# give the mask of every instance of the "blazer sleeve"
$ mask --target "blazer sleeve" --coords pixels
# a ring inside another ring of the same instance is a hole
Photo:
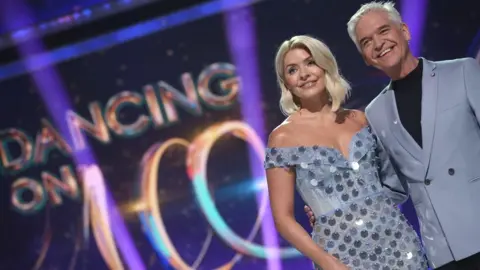
[[[476,116],[478,122],[480,123],[480,66],[475,59],[471,58],[467,58],[464,64],[464,77],[467,96],[469,104]]]
[[[388,154],[381,141],[376,133],[374,128],[370,126],[376,140],[376,154],[378,171],[380,180],[383,187],[387,194],[392,200],[396,205],[401,204],[407,200],[409,195],[408,183],[403,179],[398,177],[397,170],[391,160]],[[367,117],[368,120],[368,113],[366,113]]]

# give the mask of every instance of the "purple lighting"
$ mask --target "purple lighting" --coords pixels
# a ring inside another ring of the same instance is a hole
[[[53,119],[56,126],[69,145],[73,145],[73,141],[65,117],[68,110],[72,107],[65,93],[62,82],[55,69],[47,66],[46,68],[30,73],[37,86],[41,97],[50,115]],[[117,224],[112,227],[116,241],[120,250],[130,269],[144,270],[145,268],[137,251],[134,247],[133,242],[127,231],[122,218],[116,214],[116,210],[110,202],[108,211],[114,214],[109,216],[111,224]],[[7,1],[2,3],[0,10],[2,12],[3,24],[7,25],[14,21],[26,20],[29,21],[31,17],[28,8],[19,1]],[[43,44],[37,40],[32,40],[32,42],[17,44],[17,48],[21,56],[25,58],[34,52],[45,52]],[[92,153],[87,149],[80,152],[74,150],[73,155],[74,160],[77,165],[88,165],[96,163]],[[28,68],[37,64],[36,62],[27,59],[24,63]],[[109,201],[114,201],[109,192],[105,190],[105,195]],[[13,14],[22,14],[22,16],[14,18],[8,18]]]
[[[428,0],[402,0],[401,5],[401,13],[403,20],[409,27],[411,35],[410,47],[414,56],[419,56],[422,50],[423,36],[424,26],[426,18],[426,12],[428,4]]]
[[[258,68],[256,50],[257,49],[255,39],[256,39],[253,15],[250,7],[244,7],[237,10],[225,13],[226,32],[228,39],[231,55],[241,81],[240,99],[243,118],[257,133],[265,141],[265,133],[262,108],[262,101]],[[262,233],[264,244],[270,247],[278,247],[278,241],[274,224],[271,215],[265,215],[262,224]],[[264,169],[254,150],[250,147],[249,152],[250,168],[253,179],[264,179]],[[278,270],[282,269],[281,262],[278,253],[267,260],[269,270]],[[260,205],[262,193],[257,197],[257,201]],[[269,205],[266,212],[271,212]],[[267,192],[265,189],[261,192]]]

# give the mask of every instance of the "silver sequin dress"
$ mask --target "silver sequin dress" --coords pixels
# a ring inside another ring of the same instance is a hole
[[[317,146],[282,148],[268,148],[266,151],[265,168],[284,167],[291,167],[295,169],[296,175],[296,187],[306,204],[310,206],[317,218],[312,235],[313,240],[352,269],[378,269],[383,270],[404,269],[419,270],[428,269],[424,254],[418,236],[400,211],[385,194],[379,178],[378,163],[376,148],[376,140],[367,126],[352,137],[348,160],[337,149]],[[321,269],[316,265],[314,269]]]

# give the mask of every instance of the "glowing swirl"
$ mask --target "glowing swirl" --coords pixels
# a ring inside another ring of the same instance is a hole
[[[149,239],[160,256],[166,257],[171,265],[177,269],[192,269],[181,257],[172,243],[164,225],[161,215],[157,193],[158,191],[157,174],[159,165],[162,157],[167,149],[175,145],[188,147],[189,143],[187,140],[173,138],[161,144],[154,145],[144,156],[142,178],[142,198],[146,206],[144,211],[139,215],[142,222],[146,227],[144,231],[148,232]],[[235,261],[232,260],[216,269],[231,269]]]
[[[89,166],[83,166],[79,169],[84,185],[84,226],[88,227],[90,223],[88,218],[91,218],[91,223],[92,229],[97,246],[106,263],[110,269],[123,270],[124,268],[114,241],[110,221],[106,197],[106,189],[103,177],[101,172],[97,165],[91,165]]]
[[[264,152],[264,145],[253,130],[247,125],[236,121],[232,121],[211,127],[204,132],[191,144],[186,140],[174,138],[153,146],[147,152],[142,160],[143,168],[141,177],[142,185],[142,202],[145,207],[140,216],[144,229],[159,255],[167,258],[170,264],[177,269],[188,270],[193,269],[180,256],[172,243],[162,220],[158,197],[158,168],[162,158],[167,149],[175,145],[188,148],[187,161],[187,172],[192,181],[196,197],[203,213],[215,231],[221,238],[238,252],[265,259],[272,255],[279,255],[284,258],[297,257],[301,254],[294,248],[268,248],[251,242],[258,231],[268,203],[268,194],[265,190],[263,195],[261,205],[257,219],[248,237],[244,239],[234,233],[221,216],[216,207],[207,186],[206,167],[209,153],[215,141],[227,133],[231,133],[253,145],[259,157],[263,160]],[[236,262],[242,257],[237,253],[230,261],[216,269],[231,269]]]
[[[193,181],[194,191],[203,213],[211,225],[223,240],[239,252],[248,255],[265,259],[278,254],[283,258],[299,257],[300,253],[294,248],[283,248],[267,247],[253,243],[244,239],[239,236],[228,226],[216,207],[208,189],[207,180],[207,162],[210,151],[214,143],[222,136],[226,134],[231,133],[237,137],[246,141],[253,146],[261,161],[264,156],[264,145],[253,129],[246,124],[236,121],[223,123],[209,128],[198,137],[194,141],[189,149],[187,164],[189,176]],[[260,209],[259,216],[263,217],[268,201],[268,191],[264,190]]]

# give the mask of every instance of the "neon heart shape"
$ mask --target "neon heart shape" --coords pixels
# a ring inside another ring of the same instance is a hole
[[[208,128],[190,143],[183,139],[174,138],[152,146],[142,158],[141,191],[141,202],[145,207],[139,215],[152,244],[159,255],[168,259],[170,264],[177,269],[186,270],[194,270],[181,257],[173,245],[167,232],[161,216],[157,192],[158,188],[158,167],[166,150],[175,145],[182,146],[188,148],[186,159],[187,173],[192,182],[195,196],[202,212],[213,229],[220,238],[238,253],[228,262],[215,269],[231,269],[236,262],[241,258],[242,254],[265,259],[275,255],[284,258],[289,258],[302,256],[297,250],[291,247],[285,248],[267,247],[251,242],[260,227],[262,219],[268,206],[268,191],[264,188],[258,215],[254,225],[249,235],[246,239],[239,236],[229,227],[218,211],[208,189],[206,167],[210,151],[217,140],[221,137],[230,133],[252,145],[259,158],[263,160],[265,147],[262,141],[251,127],[241,121],[229,121]]]

